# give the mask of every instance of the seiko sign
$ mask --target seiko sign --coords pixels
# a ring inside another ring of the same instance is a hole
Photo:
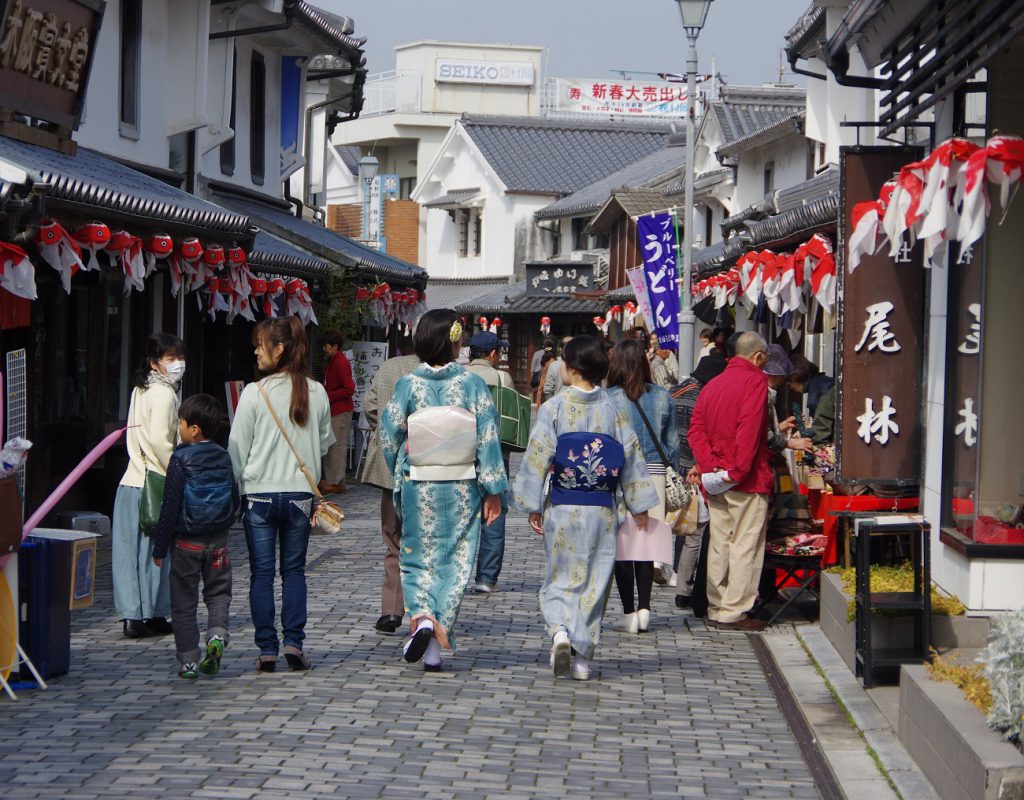
[[[534,65],[529,62],[500,62],[446,59],[438,59],[436,63],[436,74],[435,78],[437,82],[522,86],[532,86],[534,82]]]

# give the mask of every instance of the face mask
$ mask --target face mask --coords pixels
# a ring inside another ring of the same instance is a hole
[[[166,365],[166,370],[168,378],[173,381],[180,383],[185,372],[186,366],[186,362],[183,360],[179,360]]]

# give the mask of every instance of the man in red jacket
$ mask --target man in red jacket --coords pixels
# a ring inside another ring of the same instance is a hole
[[[708,494],[710,529],[707,575],[708,619],[720,629],[750,631],[763,630],[764,623],[747,617],[746,613],[755,603],[763,562],[769,493],[773,487],[767,442],[768,416],[766,377],[762,369],[768,358],[766,341],[756,333],[748,332],[738,336],[735,354],[722,374],[708,383],[700,393],[691,420],[688,439],[696,461],[695,472],[703,474],[704,485],[713,484]]]
[[[323,478],[319,487],[322,493],[344,493],[347,489],[345,480],[346,476],[348,450],[353,412],[353,398],[355,387],[351,365],[341,349],[344,339],[339,331],[329,330],[323,334],[323,350],[326,360],[324,383],[330,404],[332,430],[336,440],[330,447],[323,464]]]

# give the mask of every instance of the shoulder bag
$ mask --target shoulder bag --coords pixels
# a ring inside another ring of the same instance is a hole
[[[688,506],[692,493],[684,478],[669,461],[649,420],[639,402],[633,401],[643,420],[661,460],[665,467],[665,508],[667,512],[677,511]]]
[[[150,534],[155,530],[159,522],[162,503],[165,488],[166,476],[149,469],[144,449],[140,439],[139,450],[144,468],[144,481],[141,494],[139,510],[139,526],[143,533]],[[133,415],[132,425],[136,425],[134,421],[137,411],[138,394],[135,398],[136,404],[132,407]]]
[[[341,529],[341,524],[345,517],[343,510],[335,503],[325,498],[320,491],[315,480],[289,438],[281,421],[262,383],[258,381],[257,386],[270,413],[297,462],[302,473],[307,480],[315,498],[312,525],[315,532],[325,535],[331,535],[339,533]]]

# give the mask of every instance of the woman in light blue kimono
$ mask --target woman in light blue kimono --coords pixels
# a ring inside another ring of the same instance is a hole
[[[617,530],[628,509],[641,529],[647,527],[649,509],[658,505],[658,495],[650,479],[636,433],[623,412],[617,411],[600,385],[608,369],[608,358],[600,342],[594,337],[580,335],[567,344],[563,352],[563,382],[570,387],[540,406],[524,458],[514,483],[514,503],[529,514],[530,526],[544,537],[546,561],[545,578],[538,599],[551,641],[551,665],[556,676],[571,674],[575,680],[589,679],[590,663],[598,643],[601,622],[615,562]],[[546,486],[551,472],[550,494]]]
[[[455,649],[454,627],[469,577],[476,562],[481,520],[491,523],[501,511],[501,494],[509,487],[501,453],[497,412],[485,381],[453,362],[463,332],[454,311],[439,309],[426,313],[418,323],[414,341],[416,354],[424,363],[398,381],[393,397],[381,416],[379,430],[383,454],[394,477],[394,506],[402,522],[400,566],[406,611],[411,620],[411,633],[403,648],[407,663],[423,662],[425,671],[441,669],[441,647]]]

